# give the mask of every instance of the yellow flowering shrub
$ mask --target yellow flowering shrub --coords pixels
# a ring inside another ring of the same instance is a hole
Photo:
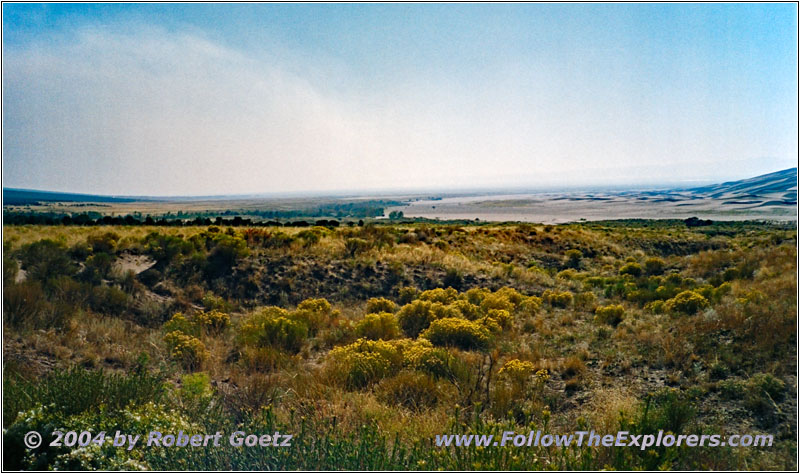
[[[201,327],[206,333],[213,334],[218,334],[225,330],[230,324],[230,318],[228,314],[213,309],[212,311],[199,313],[195,315],[192,319],[195,325]]]
[[[317,299],[309,299],[305,300],[298,305],[296,310],[286,317],[302,322],[307,327],[309,335],[314,336],[321,328],[326,327],[337,314],[332,308],[329,302],[323,298]]]
[[[201,312],[187,318],[183,313],[175,313],[170,320],[165,323],[163,327],[166,332],[180,331],[180,332],[197,337],[207,334],[219,334],[225,330],[230,324],[230,318],[228,314],[215,310],[207,312]]]
[[[601,306],[596,309],[595,314],[595,322],[602,324],[608,324],[616,327],[624,318],[625,310],[622,305],[609,305],[607,306]]]
[[[534,371],[535,367],[530,361],[521,361],[518,359],[512,359],[505,363],[498,373],[499,375],[517,383],[523,383]]]
[[[681,313],[689,315],[693,315],[699,311],[707,308],[711,305],[706,298],[694,291],[687,290],[680,293],[673,298],[667,300],[664,304],[665,311],[672,313]]]
[[[326,363],[327,372],[331,377],[349,389],[357,389],[366,387],[386,377],[394,375],[401,369],[403,362],[403,356],[397,345],[382,340],[372,341],[362,338],[351,344],[334,348],[329,352]]]
[[[179,362],[188,370],[194,370],[200,367],[203,362],[209,358],[210,354],[203,343],[197,338],[176,330],[166,334],[164,340],[168,347],[171,357]]]
[[[386,298],[371,298],[367,301],[366,310],[367,313],[381,313],[385,312],[390,313],[394,313],[397,309],[397,305],[392,301]]]
[[[459,315],[465,318],[470,320],[474,320],[479,319],[482,315],[482,311],[480,307],[466,300],[462,299],[458,299],[446,307],[453,312],[458,312]]]
[[[482,350],[487,349],[490,344],[491,338],[489,330],[485,327],[478,323],[458,318],[444,318],[431,323],[429,328],[422,333],[420,337],[427,339],[435,346],[452,346],[467,350],[477,349]]]
[[[495,321],[499,327],[503,330],[510,329],[513,325],[513,318],[508,310],[496,309],[492,309],[487,312],[487,318]]]
[[[360,321],[356,324],[355,329],[356,335],[368,339],[376,340],[380,339],[385,340],[397,339],[400,335],[400,329],[396,318],[392,313],[386,312],[368,314]]]
[[[447,306],[457,299],[459,293],[453,288],[449,287],[447,288],[438,288],[422,292],[418,298],[419,300],[442,303]]]

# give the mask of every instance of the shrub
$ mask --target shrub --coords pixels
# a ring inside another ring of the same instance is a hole
[[[516,289],[508,287],[503,287],[495,292],[494,294],[503,297],[514,305],[515,307],[521,303],[521,302],[527,297],[516,290]],[[502,309],[501,307],[496,309]]]
[[[660,314],[664,313],[665,309],[664,304],[665,304],[663,300],[658,299],[651,302],[645,304],[644,309],[654,314]]]
[[[499,292],[497,292],[485,296],[480,304],[482,311],[488,311],[494,309],[498,310],[513,311],[515,306],[509,299],[507,295]]]
[[[289,317],[302,322],[308,327],[309,335],[314,336],[322,328],[329,324],[334,316],[334,312],[329,302],[323,298],[317,299],[308,299],[300,303],[297,308]]]
[[[576,268],[576,269],[580,267],[580,262],[583,256],[582,251],[575,249],[571,249],[566,252],[565,255],[567,259],[566,266],[572,268]]]
[[[518,359],[512,359],[505,363],[498,373],[502,377],[504,377],[515,383],[522,384],[527,379],[528,379],[535,369],[534,365],[530,362],[526,361],[521,361]]]
[[[582,292],[576,294],[574,298],[575,305],[580,308],[588,309],[592,309],[596,303],[597,299],[594,293],[590,291]]]
[[[421,336],[437,346],[452,346],[467,350],[477,349],[483,350],[488,348],[491,340],[489,330],[475,322],[457,318],[444,318],[433,322],[430,326]]]
[[[308,327],[301,321],[290,319],[288,312],[281,308],[269,307],[248,317],[241,325],[239,335],[243,344],[258,347],[277,347],[295,353],[299,352],[308,334]]]
[[[350,345],[337,347],[331,350],[328,355],[327,364],[328,373],[335,380],[343,384],[346,388],[353,389],[363,388],[384,378],[395,374],[401,369],[403,360],[402,354],[396,345],[385,341],[371,341],[364,339],[360,339]]]
[[[437,289],[428,290],[421,293],[418,298],[420,300],[440,303],[444,305],[448,305],[455,301],[458,296],[457,290],[450,288],[445,289],[441,288],[435,288]]]
[[[388,299],[384,298],[370,298],[367,302],[366,309],[367,313],[383,313],[381,312],[394,313],[397,309],[397,305],[392,301]]]
[[[483,288],[472,288],[463,294],[470,303],[474,305],[480,305],[485,297],[492,293],[488,290]]]
[[[167,334],[164,338],[170,352],[170,356],[179,362],[188,370],[197,370],[201,365],[210,355],[202,341],[195,337],[188,335],[176,330]]]
[[[38,327],[43,315],[48,311],[49,306],[46,300],[40,284],[35,281],[26,281],[3,288],[3,322],[13,326],[29,325],[31,327]]]
[[[416,299],[419,292],[416,288],[412,287],[404,287],[399,289],[398,294],[398,300],[400,304],[407,304],[412,302]]]
[[[173,314],[170,320],[163,324],[163,328],[165,332],[170,333],[176,331],[178,331],[188,335],[196,336],[200,335],[199,327],[195,325],[193,321],[185,317],[181,312]]]
[[[535,296],[531,296],[522,300],[518,305],[517,310],[518,314],[525,316],[533,317],[537,314],[542,302],[541,298]]]
[[[649,275],[659,275],[663,273],[665,266],[665,262],[661,258],[653,257],[646,260],[644,270]]]
[[[630,275],[636,277],[641,276],[643,272],[641,267],[638,263],[630,262],[621,267],[619,273],[622,275]]]
[[[513,324],[513,318],[509,311],[501,309],[492,309],[487,312],[487,318],[493,320],[504,330],[512,329],[511,328]]]
[[[204,268],[204,272],[207,279],[210,280],[220,277],[230,272],[233,267],[237,265],[240,260],[249,254],[249,250],[244,239],[240,237],[226,234],[219,233],[212,236],[213,246],[210,251]]]
[[[598,307],[595,311],[595,321],[601,324],[607,324],[612,326],[616,326],[623,320],[625,312],[623,305],[609,305]]]
[[[680,293],[673,298],[666,301],[663,308],[668,312],[673,313],[681,313],[689,315],[693,315],[699,311],[708,308],[710,305],[706,298],[694,291],[690,290],[687,290]]]
[[[112,253],[114,252],[121,237],[117,234],[113,232],[106,232],[101,234],[94,234],[87,237],[87,244],[91,249],[93,253]]]
[[[412,338],[416,338],[420,332],[428,328],[431,322],[436,318],[432,310],[433,303],[427,301],[417,300],[403,306],[397,313],[398,323],[407,336]]]
[[[424,372],[434,377],[455,380],[461,377],[467,369],[461,361],[447,350],[443,348],[436,348],[426,339],[420,339],[410,344],[403,349],[403,354],[404,366],[410,369]]]
[[[482,316],[482,312],[480,308],[466,300],[460,299],[447,306],[447,309],[452,312],[457,312],[460,316],[470,320],[476,320]]]
[[[20,257],[23,269],[26,270],[28,279],[35,280],[44,283],[50,279],[63,275],[72,276],[77,270],[77,266],[71,261],[66,248],[62,243],[47,239],[43,239],[36,242],[24,245],[20,250]]]
[[[573,294],[568,291],[560,292],[549,290],[545,290],[542,295],[542,300],[547,303],[554,307],[566,308],[572,303],[573,299]]]
[[[396,317],[391,313],[384,312],[380,313],[372,313],[368,314],[360,321],[356,324],[355,331],[358,336],[368,339],[376,340],[380,339],[389,340],[399,337],[400,333],[400,329]]]
[[[367,251],[371,246],[369,242],[363,239],[359,238],[348,238],[345,242],[345,249],[347,256],[354,257],[358,254]]]
[[[230,324],[230,318],[228,314],[215,310],[207,312],[202,312],[197,314],[192,318],[194,323],[203,330],[206,334],[221,334]]]

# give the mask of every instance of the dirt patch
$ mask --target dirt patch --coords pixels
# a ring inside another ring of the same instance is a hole
[[[123,274],[129,271],[133,271],[136,275],[152,267],[157,262],[148,256],[144,255],[137,255],[126,253],[122,253],[117,259],[114,264],[116,270]]]

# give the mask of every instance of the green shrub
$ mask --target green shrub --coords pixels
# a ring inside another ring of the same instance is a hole
[[[754,395],[759,396],[768,395],[773,401],[778,402],[782,401],[785,397],[785,383],[780,379],[768,373],[759,373],[754,375],[748,380],[747,385],[748,390]]]
[[[659,275],[664,272],[665,264],[664,260],[660,258],[656,257],[646,259],[644,269],[647,275]]]
[[[566,251],[565,255],[567,260],[566,265],[571,268],[575,268],[576,269],[580,267],[580,263],[583,256],[582,251],[575,249],[571,249]]]
[[[595,311],[595,321],[601,324],[607,324],[613,326],[617,326],[623,319],[626,311],[622,305],[609,305],[598,307]]]
[[[295,353],[299,352],[308,335],[308,328],[302,321],[291,319],[289,314],[286,310],[276,307],[268,307],[246,318],[240,326],[239,337],[243,344],[255,347],[275,347]]]
[[[630,275],[636,277],[641,276],[643,272],[641,267],[638,263],[632,262],[626,264],[620,268],[619,275]]]
[[[572,304],[573,298],[573,294],[568,291],[561,292],[549,290],[545,290],[542,294],[542,300],[547,303],[554,307],[565,308]]]
[[[421,334],[421,337],[429,340],[433,345],[440,346],[452,346],[467,350],[477,349],[484,350],[488,348],[491,340],[490,333],[488,329],[475,322],[457,318],[444,318],[431,323],[430,327]]]
[[[18,327],[26,326],[36,328],[40,327],[45,315],[50,311],[50,306],[46,300],[45,295],[40,284],[36,281],[26,281],[21,283],[3,287],[3,321],[11,326]]]
[[[542,302],[541,298],[535,296],[531,296],[522,300],[519,304],[517,308],[517,314],[524,316],[531,317],[535,316],[538,312]]]
[[[368,314],[360,321],[356,324],[355,331],[358,337],[375,340],[381,339],[386,340],[397,339],[400,335],[400,329],[396,317],[391,313],[383,312],[381,313],[372,313]]]
[[[384,298],[371,298],[367,301],[366,310],[367,313],[383,313],[381,312],[394,313],[397,309],[397,305],[392,301],[388,299]]]
[[[44,239],[25,245],[19,250],[22,268],[26,270],[28,279],[38,281],[44,283],[53,278],[63,275],[72,276],[77,271],[77,267],[71,260],[64,244],[48,239]]]
[[[667,300],[664,304],[664,309],[670,313],[681,313],[689,315],[693,315],[699,311],[708,308],[710,305],[706,298],[694,291],[690,290],[687,290],[680,293],[673,298]]]
[[[471,304],[475,305],[480,306],[484,298],[492,292],[484,288],[472,288],[464,293],[463,295]]]
[[[399,289],[398,294],[398,300],[400,304],[407,304],[413,302],[418,296],[419,292],[416,288],[412,287],[404,287]]]
[[[436,317],[432,311],[433,303],[427,301],[417,300],[401,307],[397,314],[398,322],[400,326],[406,335],[412,338],[416,338],[420,332],[426,329]]]
[[[663,300],[658,299],[645,304],[644,309],[654,314],[661,314],[665,312],[665,308]]]

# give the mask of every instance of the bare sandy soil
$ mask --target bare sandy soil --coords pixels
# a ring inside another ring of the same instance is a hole
[[[682,219],[694,216],[705,219],[720,220],[760,220],[797,221],[797,204],[777,196],[759,196],[755,198],[731,200],[702,196],[689,192],[639,192],[607,193],[557,193],[448,197],[437,200],[422,200],[410,202],[408,206],[392,208],[386,211],[402,211],[406,217],[414,217],[492,221],[516,221],[550,223],[559,223],[583,220],[600,220],[633,218],[656,219]]]

